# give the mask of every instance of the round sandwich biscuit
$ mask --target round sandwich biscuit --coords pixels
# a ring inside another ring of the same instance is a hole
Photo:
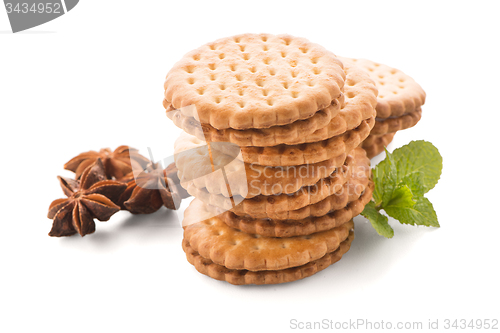
[[[347,154],[353,149],[360,145],[368,136],[375,123],[375,118],[373,117],[361,121],[361,124],[357,127],[344,133],[322,141],[306,143],[294,145],[281,145],[269,147],[241,147],[241,154],[237,158],[247,163],[252,163],[264,166],[291,166],[316,163],[330,159],[343,154]]]
[[[370,76],[377,86],[378,92],[376,111],[377,113],[377,118],[399,117],[409,113],[418,111],[425,102],[426,94],[419,84],[411,77],[399,70],[388,66],[365,59],[358,59],[339,57],[345,64],[352,63],[364,69]]]
[[[302,279],[311,276],[333,264],[339,261],[345,253],[349,250],[354,237],[354,232],[350,231],[348,236],[335,251],[328,253],[319,259],[310,262],[304,265],[280,270],[251,271],[247,270],[239,270],[229,269],[224,266],[216,264],[209,259],[204,258],[194,251],[187,240],[183,240],[182,246],[188,260],[195,268],[199,272],[217,280],[226,281],[234,285],[248,285],[252,284],[259,285],[286,283]]]
[[[387,147],[393,139],[396,133],[387,133],[389,134],[377,135],[371,135],[363,142],[361,147],[366,151],[367,157],[371,159],[379,154],[384,151],[385,147]]]
[[[166,110],[167,117],[173,121],[175,125],[188,133],[208,142],[230,142],[242,146],[268,146],[293,141],[300,137],[309,135],[328,125],[333,118],[337,116],[344,102],[344,94],[341,94],[341,98],[333,100],[331,104],[324,109],[317,112],[309,118],[296,121],[287,125],[276,126],[272,126],[268,128],[238,130],[230,128],[218,130],[208,124],[202,124],[193,117],[186,116],[179,110],[174,109],[172,105],[164,100],[164,106]]]
[[[344,86],[345,102],[340,110],[340,102],[333,103],[327,109],[319,111],[309,119],[297,121],[285,126],[274,126],[267,129],[258,129],[238,130],[232,129],[218,130],[207,124],[201,124],[193,118],[184,116],[181,111],[173,109],[171,105],[166,105],[167,115],[179,127],[189,133],[207,141],[220,142],[231,142],[241,146],[256,146],[261,147],[274,146],[282,144],[292,145],[322,141],[355,128],[360,125],[363,120],[375,116],[375,108],[377,101],[377,90],[373,81],[365,71],[350,63],[344,66],[347,84]],[[324,116],[327,112],[331,118]]]
[[[375,125],[370,134],[373,135],[381,135],[390,133],[394,133],[398,131],[407,129],[412,127],[416,125],[420,120],[422,116],[422,112],[420,108],[416,111],[398,117],[382,118],[376,118]]]
[[[184,239],[199,255],[229,269],[244,269],[252,271],[277,270],[300,266],[321,258],[327,254],[335,251],[348,236],[350,231],[354,226],[352,220],[332,229],[306,236],[285,238],[263,237],[242,232],[227,226],[217,215],[204,220],[203,216],[212,216],[205,204],[195,198],[185,212],[184,217],[187,222],[184,231]],[[202,221],[190,224],[189,220]]]
[[[209,124],[217,129],[233,128],[238,129],[265,128],[277,125],[284,125],[313,116],[316,112],[329,106],[333,100],[340,97],[345,79],[342,62],[332,53],[324,48],[305,39],[286,35],[254,34],[244,34],[220,39],[202,46],[188,53],[169,71],[164,82],[165,98],[176,109],[181,109],[186,116],[194,117],[202,123]]]
[[[239,216],[230,211],[222,212],[220,216],[225,223],[229,226],[247,233],[256,234],[267,237],[286,237],[303,236],[331,229],[341,225],[345,223],[361,213],[367,203],[371,200],[372,196],[373,186],[369,186],[358,199],[350,202],[343,208],[331,211],[324,215],[316,217],[312,216],[297,220],[282,220],[265,218],[257,219],[246,216],[245,217]]]

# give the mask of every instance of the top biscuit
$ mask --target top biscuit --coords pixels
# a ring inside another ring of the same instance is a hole
[[[205,45],[186,54],[168,73],[164,84],[165,92],[165,99],[187,116],[194,117],[202,123],[209,124],[217,129],[233,128],[238,129],[261,128],[289,124],[297,120],[309,118],[316,112],[329,106],[333,100],[340,97],[345,79],[342,62],[332,53],[320,46],[305,39],[286,35],[252,34],[244,34],[231,37],[226,37]]]
[[[399,117],[407,113],[416,112],[424,104],[426,95],[424,91],[418,83],[411,77],[399,70],[388,66],[365,59],[357,59],[338,57],[345,63],[352,63],[364,69],[370,76],[373,81],[375,81],[378,90],[377,107],[376,105],[377,118]]]

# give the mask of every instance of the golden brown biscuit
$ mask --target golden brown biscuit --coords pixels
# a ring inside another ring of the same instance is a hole
[[[361,144],[368,136],[375,123],[375,119],[373,117],[362,121],[360,125],[354,129],[328,139],[323,141],[307,143],[295,145],[281,145],[269,147],[241,147],[241,154],[237,158],[247,163],[252,163],[267,166],[290,166],[316,163],[327,160],[336,156],[347,153]]]
[[[417,111],[405,114],[399,117],[381,118],[376,118],[375,125],[370,134],[373,135],[381,135],[389,133],[394,133],[398,131],[410,128],[416,125],[421,118],[422,112],[420,108]]]
[[[172,105],[166,101],[164,104],[166,111],[167,117],[173,121],[175,125],[188,133],[208,142],[231,142],[241,146],[264,146],[293,141],[302,136],[311,134],[329,125],[332,119],[337,116],[341,108],[341,103],[345,104],[342,93],[340,100],[334,99],[331,105],[324,109],[317,112],[309,118],[296,121],[288,125],[274,126],[267,128],[238,130],[229,128],[218,130],[208,124],[202,124],[192,117],[184,116],[180,110],[173,109]]]
[[[388,146],[390,142],[392,142],[393,138],[396,133],[387,133],[389,134],[377,135],[371,135],[363,142],[361,146],[367,153],[367,157],[371,159],[379,154],[384,151],[384,148]]]
[[[353,177],[343,186],[341,190],[317,202],[297,209],[293,209],[286,211],[277,211],[270,209],[264,212],[257,211],[249,213],[241,209],[241,204],[236,206],[230,210],[237,215],[242,216],[249,216],[253,218],[267,218],[283,220],[300,220],[311,216],[320,217],[332,211],[341,209],[345,207],[351,202],[360,198],[371,185],[372,183],[367,177]]]
[[[195,198],[185,212],[185,220],[200,219],[201,222],[189,224],[184,228],[184,238],[194,250],[204,258],[209,259],[215,263],[231,269],[244,269],[253,271],[266,270],[277,270],[300,266],[318,259],[331,252],[335,251],[348,236],[350,231],[354,226],[352,221],[343,224],[338,227],[325,231],[306,236],[284,238],[262,237],[241,232],[228,226],[217,216],[203,220],[203,215],[211,216],[206,205]]]
[[[230,211],[223,212],[220,216],[225,223],[229,226],[247,233],[270,237],[290,237],[307,235],[331,229],[347,222],[362,212],[365,206],[372,199],[373,185],[371,184],[358,199],[350,202],[343,208],[331,211],[325,215],[316,217],[312,216],[297,220],[281,220],[265,218],[266,219],[255,219],[247,216],[245,217],[239,216]]]
[[[377,86],[378,90],[377,107],[376,105],[377,118],[399,117],[416,111],[425,103],[426,94],[419,84],[412,78],[401,71],[383,64],[378,63],[365,59],[356,59],[341,57],[337,57],[345,63],[353,63],[361,68],[365,69]],[[346,82],[347,86],[350,83]]]
[[[286,35],[252,34],[245,34],[216,40],[186,54],[167,74],[164,85],[165,91],[165,99],[187,116],[194,117],[202,123],[209,124],[217,129],[233,128],[237,129],[260,128],[289,124],[297,120],[308,118],[331,104],[332,100],[339,98],[344,84],[345,76],[342,63],[333,54],[322,47],[305,39]],[[195,107],[184,108],[191,105]]]
[[[184,116],[181,111],[173,109],[171,105],[164,104],[167,110],[167,116],[179,127],[202,140],[217,142],[231,142],[241,146],[255,146],[262,147],[283,144],[291,145],[321,141],[343,133],[360,125],[362,121],[375,115],[375,108],[377,101],[377,90],[374,83],[366,72],[356,66],[346,64],[345,69],[348,85],[345,86],[345,95],[348,96],[340,109],[340,102],[334,100],[332,104],[324,110],[319,111],[312,117],[304,120],[300,120],[284,126],[275,126],[265,129],[255,129],[239,130],[231,129],[218,130],[207,124],[203,124],[190,117]]]
[[[276,284],[290,282],[302,279],[313,275],[340,260],[345,253],[349,250],[354,237],[354,232],[351,231],[347,239],[343,241],[336,250],[327,254],[321,258],[301,266],[280,270],[253,271],[245,270],[233,270],[214,263],[209,259],[204,258],[194,251],[187,241],[183,240],[182,246],[189,262],[195,267],[197,271],[212,278],[223,281],[226,281],[234,285],[245,285],[254,284],[258,285],[269,284]]]

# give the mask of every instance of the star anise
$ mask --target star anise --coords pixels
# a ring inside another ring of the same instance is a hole
[[[143,170],[150,162],[147,158],[139,154],[138,150],[125,145],[117,147],[113,152],[108,148],[101,149],[99,152],[93,151],[82,153],[68,161],[64,166],[65,169],[75,172],[75,178],[79,179],[84,170],[90,165],[94,163],[99,157],[102,161],[105,169],[106,178],[110,179],[114,178],[119,180],[134,170]]]
[[[155,212],[163,206],[175,210],[180,204],[181,199],[176,188],[170,188],[168,178],[165,171],[160,166],[160,164],[151,164],[142,172],[137,176],[130,174],[122,180],[128,180],[127,187],[119,200],[120,206],[134,214],[149,214]],[[174,186],[172,180],[169,181]]]
[[[115,204],[125,189],[127,185],[114,180],[106,180],[105,169],[99,157],[82,172],[79,182],[78,181],[58,176],[63,193],[69,198],[54,200],[49,207],[48,218],[53,219],[53,224],[49,236],[59,237],[72,235],[78,232],[82,236],[95,232],[95,226],[94,217],[100,221],[107,221],[115,213],[120,210],[119,205]]]

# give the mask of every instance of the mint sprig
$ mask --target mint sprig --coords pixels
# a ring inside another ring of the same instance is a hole
[[[367,204],[361,214],[369,220],[378,234],[391,239],[395,233],[389,224],[387,216],[379,212],[382,210],[390,216],[404,224],[439,227],[437,216],[431,202],[423,196],[438,183],[442,169],[442,158],[435,146],[428,142],[421,140],[412,142],[402,147],[397,149],[391,154],[386,149],[386,158],[373,169],[373,177],[374,185],[373,200]]]

